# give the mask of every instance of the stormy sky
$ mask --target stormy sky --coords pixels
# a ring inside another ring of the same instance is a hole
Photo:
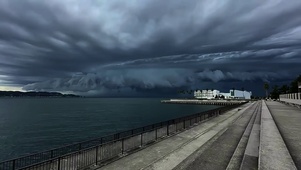
[[[287,83],[301,73],[301,0],[253,0],[249,1],[223,0],[125,0],[0,0],[0,89],[21,89],[27,91],[54,91],[67,92],[90,96],[146,96],[175,94],[177,89],[196,89],[217,88],[226,92],[233,87],[239,89],[243,87],[259,95],[264,93],[263,82],[268,82],[276,84]]]

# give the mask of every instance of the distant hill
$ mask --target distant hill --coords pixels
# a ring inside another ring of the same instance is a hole
[[[71,94],[64,94],[57,92],[28,92],[12,91],[0,91],[0,97],[82,97],[77,95]]]

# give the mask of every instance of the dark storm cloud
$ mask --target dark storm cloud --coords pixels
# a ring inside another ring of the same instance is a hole
[[[1,0],[0,8],[0,85],[6,85],[23,86],[25,90],[55,90],[64,91],[109,93],[110,89],[123,89],[139,91],[146,89],[194,87],[203,86],[208,82],[232,82],[281,81],[290,79],[300,73],[301,55],[301,1],[295,0],[262,1],[258,0],[240,2],[232,0],[219,1],[219,0],[190,1],[170,0],[164,1],[158,0],[130,1],[114,0],[54,0],[50,1],[30,0]]]

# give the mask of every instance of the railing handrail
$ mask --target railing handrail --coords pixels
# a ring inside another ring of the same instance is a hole
[[[132,136],[138,135],[148,131],[162,127],[166,124],[169,125],[171,121],[172,122],[182,121],[191,118],[195,117],[197,115],[209,113],[219,110],[223,110],[227,108],[232,108],[232,107],[246,103],[247,102],[239,102],[241,103],[236,103],[233,105],[222,106],[222,107],[214,109],[196,113],[194,114],[181,117],[174,118],[169,120],[159,122],[136,128],[128,130],[123,131],[109,135],[104,136],[97,138],[71,144],[60,147],[31,154],[27,155],[26,155],[12,159],[7,160],[0,162],[0,165],[9,162],[11,162],[23,159],[29,157],[45,153],[45,154],[53,151],[57,151],[62,150],[65,148],[67,149],[68,147],[75,146],[95,141],[101,141],[100,143],[73,151],[53,157],[52,158],[39,161],[39,162],[28,165],[29,166],[36,164],[40,164],[41,163],[46,162],[60,158],[60,157],[76,153],[87,149],[96,147],[104,145],[113,142],[128,138]],[[112,141],[111,139],[107,141],[104,142],[101,140],[107,137],[112,137]],[[120,134],[127,133],[128,133],[130,132],[132,133],[121,137],[120,138]],[[136,133],[134,133],[134,131],[140,129],[143,131]],[[147,129],[145,130],[146,127],[151,127],[152,125],[152,129]],[[156,125],[161,125],[159,126],[154,126]]]
[[[108,135],[103,136],[98,138],[87,140],[79,142],[74,142],[76,143],[69,144],[59,147],[47,150],[36,152],[38,153],[34,153],[26,155],[11,159],[0,162],[1,163],[18,159],[20,159],[31,156],[38,154],[44,153],[45,152],[49,152],[60,149],[65,148],[71,146],[73,146],[86,143],[86,142],[90,142],[100,140],[103,138],[113,136],[117,134],[119,134],[135,130],[140,129],[145,127],[149,127],[149,126],[163,123],[173,121],[179,119],[184,119],[194,115],[208,112],[209,111],[205,111],[197,113],[191,115],[183,116],[185,117],[180,117],[164,121],[155,123],[140,127],[131,129]],[[209,110],[211,111],[217,110],[220,108],[216,108],[216,109]]]

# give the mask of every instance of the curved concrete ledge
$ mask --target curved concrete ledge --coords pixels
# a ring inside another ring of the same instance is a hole
[[[245,153],[244,154],[247,145],[248,143],[249,137],[251,133],[252,128],[255,120],[256,114],[253,114],[242,136],[231,158],[226,169],[227,170],[231,170],[238,169],[236,170],[240,169],[243,158]],[[260,107],[259,109],[261,109]]]
[[[301,100],[289,99],[280,99],[280,103],[281,102],[288,105],[296,107],[301,109]]]
[[[279,100],[283,102],[290,103],[300,105],[301,105],[301,100],[299,99],[300,100],[294,99],[281,99]]]
[[[241,165],[240,170],[253,169],[258,169],[258,161],[259,153],[260,135],[260,128],[261,110],[261,102],[260,104],[256,111],[255,112],[256,115],[255,120],[252,127],[251,132],[249,136],[248,143],[247,143],[243,159]]]
[[[297,169],[287,148],[274,121],[268,108],[265,102],[266,101],[262,101],[262,105],[261,126],[260,137],[259,160],[259,165],[258,165],[260,170],[272,169],[279,170],[279,169],[284,170],[295,170]]]

